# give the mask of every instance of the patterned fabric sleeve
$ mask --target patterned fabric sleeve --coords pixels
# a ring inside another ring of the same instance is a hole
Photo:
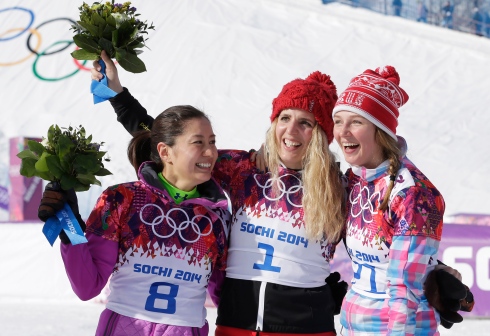
[[[131,198],[130,195],[125,196],[126,189],[120,186],[107,188],[98,199],[94,208],[86,222],[87,226],[87,232],[91,232],[104,238],[116,242],[120,242],[122,234],[122,229],[119,212],[118,204],[121,209],[125,209],[129,207]]]
[[[432,256],[436,254],[439,245],[439,241],[423,236],[394,236],[390,250],[390,261],[387,272],[388,290],[390,296],[389,305],[390,309],[388,330],[390,331],[389,335],[415,335],[416,314],[423,292],[423,280]],[[437,328],[437,324],[431,326],[432,331]]]
[[[423,282],[429,266],[436,261],[433,258],[437,253],[442,232],[442,219],[444,211],[444,204],[439,193],[434,194],[431,190],[419,187],[412,187],[407,190],[401,191],[392,201],[390,206],[392,223],[394,223],[394,234],[390,249],[390,259],[387,271],[388,292],[390,296],[389,303],[390,311],[388,328],[391,335],[414,335],[416,324],[416,313],[423,295]],[[428,321],[423,322],[428,331],[437,329],[437,322],[427,324]]]
[[[238,187],[243,179],[242,173],[252,169],[256,166],[250,161],[250,153],[240,150],[231,150],[223,149],[218,151],[218,158],[213,171],[213,176],[223,189],[231,192],[233,188]]]

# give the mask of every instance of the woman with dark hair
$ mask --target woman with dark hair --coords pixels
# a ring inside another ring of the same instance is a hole
[[[167,109],[155,118],[150,129],[143,129],[135,134],[128,147],[128,156],[133,165],[140,162],[143,154],[146,162],[140,163],[138,171],[138,180],[112,186],[106,189],[99,198],[86,223],[85,235],[89,243],[74,245],[62,237],[61,253],[72,288],[80,299],[88,300],[98,295],[106,284],[111,273],[110,292],[106,308],[101,314],[96,335],[148,335],[183,336],[208,335],[209,327],[205,319],[206,315],[205,303],[207,287],[212,299],[217,303],[222,280],[222,273],[226,268],[227,236],[230,217],[227,197],[222,188],[210,177],[218,154],[215,143],[215,136],[208,117],[202,112],[191,106],[175,106]],[[65,192],[49,184],[43,195],[39,212],[40,219],[46,220],[63,207],[65,200],[78,215],[77,198],[73,190]]]
[[[335,86],[328,76],[319,72],[314,72],[304,79],[296,79],[286,84],[272,103],[271,126],[266,135],[269,168],[267,172],[259,171],[251,160],[252,153],[236,150],[220,150],[217,163],[213,171],[213,176],[230,195],[233,216],[230,234],[228,261],[218,312],[216,335],[223,336],[258,335],[306,335],[335,336],[334,315],[341,302],[346,289],[338,278],[330,277],[330,262],[344,225],[344,215],[343,211],[344,191],[340,177],[340,171],[328,146],[333,139],[331,112],[337,98]],[[121,86],[114,63],[103,53],[109,87],[119,94],[110,100],[116,112],[118,120],[131,133],[150,126],[153,121],[144,108]],[[100,79],[99,65],[95,63],[91,78]]]

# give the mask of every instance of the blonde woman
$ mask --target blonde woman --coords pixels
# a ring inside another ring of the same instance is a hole
[[[221,149],[212,175],[230,195],[233,216],[230,237],[226,276],[222,290],[218,311],[216,335],[285,335],[306,335],[335,336],[334,314],[345,293],[345,286],[334,286],[337,279],[333,279],[332,288],[325,280],[330,274],[329,264],[344,227],[343,207],[344,193],[338,168],[328,146],[333,140],[331,112],[337,99],[336,88],[328,76],[316,71],[305,79],[296,79],[285,85],[272,104],[271,125],[266,137],[269,172],[260,172],[250,160],[251,152]],[[109,86],[119,94],[110,100],[120,122],[132,133],[143,127],[151,127],[152,119],[141,105],[120,84],[114,64],[103,54]],[[91,78],[98,79],[102,76],[98,71],[101,67],[95,63]]]

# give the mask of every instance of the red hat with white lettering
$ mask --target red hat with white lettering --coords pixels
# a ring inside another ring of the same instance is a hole
[[[305,79],[296,79],[286,84],[280,93],[272,102],[273,108],[270,118],[271,122],[285,109],[299,109],[313,113],[315,119],[326,134],[329,143],[333,142],[333,129],[332,110],[337,100],[337,95],[336,88],[329,76],[317,71],[312,73]]]
[[[341,94],[333,110],[332,117],[338,112],[345,111],[356,113],[367,119],[396,140],[396,128],[398,124],[399,108],[407,102],[409,97],[405,91],[399,87],[400,79],[399,75],[394,67],[390,66],[386,66],[378,68],[374,71],[369,69],[365,71],[351,80],[346,90]]]

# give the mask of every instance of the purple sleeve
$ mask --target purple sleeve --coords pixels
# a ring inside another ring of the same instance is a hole
[[[220,298],[222,286],[225,278],[225,271],[220,270],[217,268],[215,268],[212,273],[209,281],[207,290],[210,297],[213,303],[216,307],[219,305]]]
[[[67,274],[73,290],[80,299],[85,301],[96,297],[102,290],[106,284],[113,270],[117,260],[118,250],[118,243],[105,239],[90,232],[86,232],[86,237],[89,243],[75,245],[67,244],[61,244],[61,253],[65,268]]]

